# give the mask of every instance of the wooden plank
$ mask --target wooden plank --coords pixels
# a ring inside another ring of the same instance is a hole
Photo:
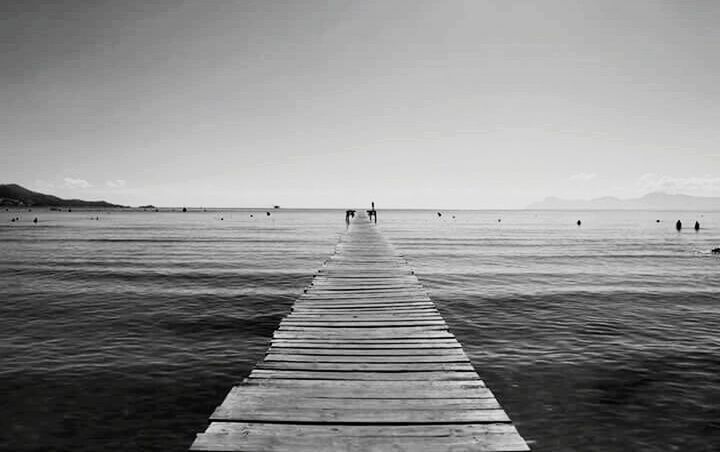
[[[404,320],[400,319],[392,320],[371,320],[369,321],[356,319],[352,319],[348,321],[335,321],[324,319],[315,321],[306,319],[304,320],[297,320],[289,319],[281,322],[280,327],[284,329],[305,328],[313,328],[317,327],[328,328],[346,328],[350,327],[355,328],[365,328],[408,327],[441,327],[446,328],[447,326],[444,320],[428,320],[424,319],[414,320]]]
[[[267,379],[252,379],[239,386],[234,387],[228,395],[239,399],[243,397],[260,397],[264,396],[275,397],[279,394],[286,394],[290,393],[292,397],[339,398],[357,399],[362,398],[401,399],[443,399],[494,398],[492,392],[486,388],[483,382],[478,380],[472,382],[456,381],[451,380],[428,382],[421,381],[409,382],[378,381],[350,382],[342,380],[326,380],[322,381]]]
[[[394,411],[396,416],[401,412],[419,411],[424,412],[433,412],[437,410],[477,411],[486,410],[497,410],[501,407],[494,397],[478,398],[434,398],[430,399],[425,397],[409,398],[330,397],[300,396],[265,392],[254,394],[245,394],[228,396],[212,417],[218,420],[222,419],[239,421],[253,417],[250,413],[264,412],[268,413],[277,411],[279,407],[295,410],[313,410],[317,409],[330,410],[347,413],[344,416],[351,416],[355,413],[365,416],[365,411],[375,411],[379,410]],[[401,423],[406,420],[401,417],[395,419],[380,415],[376,422],[390,423],[388,422]],[[410,415],[418,419],[419,415],[414,413]],[[342,422],[355,422],[345,418]],[[488,419],[475,419],[477,423]],[[445,419],[446,422],[453,422],[453,419]],[[425,414],[429,417],[436,414]],[[471,414],[466,412],[463,417]],[[427,422],[433,422],[427,418]]]
[[[455,341],[450,342],[440,341],[430,341],[414,343],[409,343],[401,341],[386,341],[371,343],[359,344],[355,342],[345,341],[319,341],[313,342],[309,340],[285,340],[279,339],[272,342],[272,346],[277,349],[289,348],[308,349],[322,349],[330,345],[336,350],[348,351],[357,350],[370,352],[380,350],[395,351],[402,352],[408,350],[422,350],[428,352],[461,349],[461,345]]]
[[[435,332],[447,332],[446,325],[412,326],[405,327],[401,326],[375,326],[366,328],[360,327],[345,327],[341,328],[317,326],[289,326],[281,325],[277,332],[305,332],[309,335],[316,334],[327,334],[329,338],[335,336],[350,337],[357,336],[370,338],[377,337],[408,337],[418,335],[429,334]]]
[[[529,449],[514,427],[508,424],[458,424],[402,426],[371,426],[313,425],[272,424],[236,422],[213,422],[205,433],[198,435],[193,450],[216,451],[334,452],[346,451],[398,452],[402,451],[423,452],[449,452],[470,451],[523,452]]]
[[[345,338],[341,337],[329,338],[321,337],[319,338],[305,337],[290,339],[270,339],[273,344],[279,341],[291,343],[304,342],[314,344],[326,344],[336,348],[339,345],[350,345],[352,344],[364,347],[375,344],[384,346],[400,344],[415,345],[431,345],[433,346],[445,344],[456,346],[460,345],[458,341],[450,333],[448,337],[430,337],[408,338],[370,338],[366,337],[352,338]]]
[[[431,309],[425,310],[418,310],[418,309],[398,311],[391,310],[379,311],[355,310],[351,309],[342,311],[327,311],[323,309],[316,309],[313,311],[292,310],[286,319],[344,319],[373,318],[391,320],[399,318],[410,319],[416,318],[421,319],[433,318],[444,320],[438,312]]]
[[[446,331],[430,331],[408,332],[404,334],[387,332],[386,333],[374,331],[373,329],[366,329],[366,332],[361,331],[352,333],[348,332],[338,331],[334,333],[327,329],[323,331],[283,330],[277,330],[272,337],[275,339],[345,339],[349,340],[364,339],[383,339],[387,340],[400,339],[422,339],[439,338],[454,339],[453,335]]]
[[[461,348],[452,349],[440,348],[436,349],[418,348],[411,348],[399,349],[389,348],[369,349],[365,348],[351,349],[326,348],[327,346],[308,349],[309,348],[298,348],[273,346],[267,355],[274,354],[302,355],[319,356],[369,356],[373,357],[382,356],[409,356],[426,357],[433,356],[462,357],[468,357]]]
[[[282,370],[262,369],[256,368],[250,374],[249,378],[276,378],[289,379],[339,380],[378,381],[382,380],[393,381],[411,381],[418,380],[422,381],[437,380],[465,380],[480,379],[475,371],[469,371],[465,372],[457,371],[450,372],[444,371],[419,371],[397,372],[351,371],[340,372],[324,371],[296,370]]]
[[[469,363],[399,363],[394,362],[388,363],[360,362],[337,363],[333,362],[295,362],[263,361],[256,366],[256,369],[273,370],[323,371],[360,372],[446,372],[466,371],[470,372],[475,370]]]
[[[410,356],[388,355],[375,356],[367,355],[354,356],[342,355],[319,355],[273,353],[267,355],[264,360],[266,363],[275,361],[291,363],[306,363],[310,362],[315,363],[364,363],[373,364],[380,363],[384,364],[417,363],[469,363],[468,357],[459,355],[432,355],[428,356],[420,355]]]
[[[424,409],[385,409],[381,407],[374,409],[359,409],[323,408],[313,405],[290,405],[286,402],[279,400],[280,405],[269,406],[263,405],[254,410],[241,406],[236,410],[219,407],[211,416],[211,421],[280,422],[313,423],[357,423],[390,424],[396,423],[409,424],[419,423],[423,424],[448,422],[457,423],[465,422],[470,423],[484,423],[505,422],[509,420],[505,412],[501,409],[468,409],[456,408],[451,405],[445,409],[430,406]],[[360,405],[359,401],[353,404]]]
[[[489,391],[483,381],[478,378],[467,380],[460,379],[442,380],[365,380],[311,379],[304,379],[282,378],[277,376],[273,378],[248,378],[243,381],[242,385],[234,387],[231,391],[260,388],[262,389],[275,390],[279,389],[297,391],[312,391],[330,394],[335,392],[350,397],[375,397],[379,396],[401,398],[405,396],[410,397],[418,397],[424,393],[430,398],[439,397],[443,394],[447,394],[447,397],[463,397],[462,393],[455,395],[456,391],[469,391],[463,396],[467,397],[476,390],[485,389]]]

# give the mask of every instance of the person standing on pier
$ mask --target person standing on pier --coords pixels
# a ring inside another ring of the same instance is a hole
[[[376,213],[374,201],[372,202],[371,203],[371,210],[368,210],[367,212],[370,220],[374,220],[374,223],[377,223],[377,213]]]

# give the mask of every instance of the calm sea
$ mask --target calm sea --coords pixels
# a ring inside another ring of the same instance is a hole
[[[323,210],[237,210],[198,212],[35,211],[0,211],[0,450],[17,451],[185,451],[231,386],[241,381],[264,353],[274,329],[345,230],[344,212]],[[720,257],[709,252],[720,245],[720,212],[626,212],[442,211],[380,211],[378,227],[410,261],[480,373],[535,451],[718,451],[720,447]],[[674,231],[677,218],[686,225],[681,233]],[[703,227],[697,234],[691,227],[697,219]]]

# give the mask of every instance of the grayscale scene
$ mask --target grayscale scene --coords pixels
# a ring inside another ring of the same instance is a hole
[[[384,1],[308,0],[4,0],[0,8],[0,452],[88,451],[279,451],[716,452],[720,446],[720,2],[711,0]]]

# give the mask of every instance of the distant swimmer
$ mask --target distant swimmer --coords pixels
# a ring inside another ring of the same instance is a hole
[[[187,208],[185,207],[183,207],[182,210],[182,212],[187,212]]]
[[[577,226],[581,226],[582,223],[581,220],[577,220]]]
[[[700,225],[699,221],[696,221],[694,227],[695,231],[699,231],[700,229]]]
[[[221,217],[220,220],[223,221],[224,221],[224,218]]]
[[[441,212],[437,212],[437,216],[440,217],[442,216],[442,213]]]
[[[250,218],[253,218],[255,216],[252,214],[250,214]]]
[[[38,223],[38,219],[36,216],[33,221],[33,223],[37,224]]]
[[[658,219],[657,218],[656,223],[660,223],[661,221],[662,220]]]
[[[499,218],[497,221],[499,223],[503,220]]]
[[[680,231],[682,228],[682,223],[679,219],[678,221],[677,219],[676,226],[677,231]]]
[[[268,211],[267,213],[266,211],[266,215],[269,216],[272,214]]]

